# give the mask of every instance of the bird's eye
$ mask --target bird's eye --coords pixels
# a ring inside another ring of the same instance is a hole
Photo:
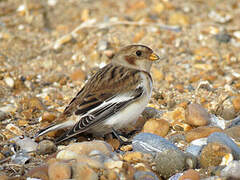
[[[142,55],[142,51],[138,50],[137,52],[136,50],[136,55],[140,57]]]

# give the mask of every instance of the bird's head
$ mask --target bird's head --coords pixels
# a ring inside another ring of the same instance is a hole
[[[146,46],[142,45],[130,45],[121,49],[114,57],[112,61],[113,63],[121,65],[128,67],[146,71],[149,72],[152,64],[155,61],[159,60],[159,59],[158,55],[154,53],[152,49]]]

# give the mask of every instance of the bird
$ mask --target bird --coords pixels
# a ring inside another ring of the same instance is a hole
[[[117,52],[113,57],[111,63],[108,64],[95,73],[92,77],[90,77],[82,88],[70,102],[65,109],[53,124],[39,131],[35,134],[35,138],[43,135],[51,131],[68,128],[65,132],[56,138],[55,142],[59,143],[80,134],[85,132],[102,137],[107,134],[111,133],[126,127],[132,122],[136,121],[147,105],[151,97],[153,85],[152,76],[151,78],[150,70],[153,62],[160,59],[158,55],[150,48],[141,44],[133,44],[124,47]]]

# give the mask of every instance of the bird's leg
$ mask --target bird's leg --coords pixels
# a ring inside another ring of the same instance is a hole
[[[117,131],[113,128],[112,129],[113,135],[119,140],[120,144],[119,148],[120,147],[122,147],[120,146],[131,144],[131,142],[125,141],[118,135]]]

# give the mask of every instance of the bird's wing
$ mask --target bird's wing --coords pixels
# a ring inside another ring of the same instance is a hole
[[[72,100],[69,104],[65,109],[63,113],[64,116],[69,117],[74,114],[75,115],[83,116],[92,109],[93,109],[100,105],[105,101],[115,97],[117,95],[125,92],[134,91],[137,87],[141,80],[139,70],[129,69],[122,66],[118,66],[111,64],[109,64],[96,73],[93,77],[89,79],[85,85]]]
[[[133,102],[140,97],[141,97],[144,92],[144,87],[140,86],[134,91],[133,91],[127,94],[121,94],[112,98],[110,98],[103,102],[102,104],[91,110],[85,115],[81,117],[80,118],[78,122],[69,130],[61,136],[55,140],[58,143],[62,141],[63,141],[83,132],[87,131],[89,129],[94,127],[108,118],[122,110],[124,107]]]
[[[68,131],[56,140],[58,142],[65,140],[78,134],[88,130],[88,129],[93,127],[119,111],[123,108],[128,104],[139,98],[143,93],[144,89],[141,85],[140,71],[136,70],[128,69],[121,67],[123,66],[108,65],[96,74],[89,80],[85,86],[77,95],[71,102],[64,112],[68,116],[73,116],[71,115],[79,116],[79,121]]]

